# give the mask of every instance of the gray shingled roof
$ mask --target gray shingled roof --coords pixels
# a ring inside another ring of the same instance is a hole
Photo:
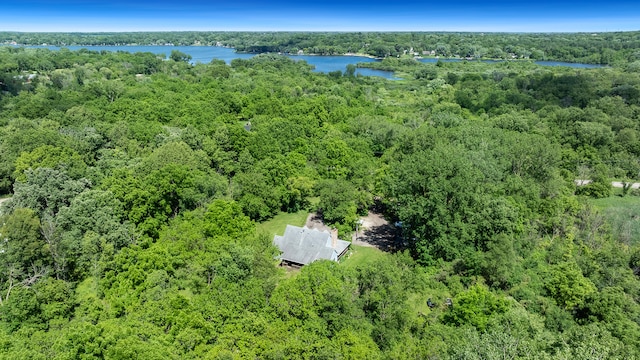
[[[335,249],[332,245],[331,234],[327,231],[321,231],[304,227],[300,227],[289,225],[287,226],[283,236],[275,236],[273,242],[282,252],[281,259],[287,261],[305,265],[319,259],[325,259],[337,261],[339,256],[348,248],[350,242],[338,239]]]

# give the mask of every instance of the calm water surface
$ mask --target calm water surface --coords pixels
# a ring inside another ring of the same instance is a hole
[[[574,63],[563,62],[553,61],[535,61],[535,64],[546,66],[564,66],[576,68],[600,68],[605,67],[607,66],[601,65],[592,64]]]
[[[177,50],[192,56],[192,63],[208,63],[214,59],[224,60],[228,65],[233,59],[248,59],[256,55],[238,53],[232,48],[209,46],[157,46],[149,45],[143,46],[125,45],[123,46],[66,46],[70,50],[86,49],[94,51],[124,51],[133,53],[138,52],[151,52],[168,58],[172,50]],[[299,55],[288,55],[296,61],[303,60],[315,67],[314,71],[326,73],[334,71],[346,71],[347,65],[362,62],[375,62],[380,60],[358,56],[321,56]],[[398,81],[391,71],[386,71],[362,68],[357,68],[356,74],[367,76],[376,76]],[[547,66],[567,66],[577,68],[593,68],[604,67],[600,65],[548,61],[535,61],[536,64]],[[418,60],[424,63],[435,63],[439,60],[445,62],[460,62],[466,60],[451,58],[424,58]],[[58,46],[28,46],[32,48],[46,48],[52,50],[60,50]],[[501,60],[480,60],[486,63],[494,63],[501,62]]]
[[[377,62],[378,60],[372,58],[359,56],[322,56],[300,55],[290,55],[289,57],[296,61],[303,60],[310,64],[316,66],[314,71],[326,73],[334,71],[346,71],[347,65],[352,64],[360,63]],[[388,79],[395,80],[401,79],[393,76],[393,72],[387,71],[363,68],[356,68],[356,74],[366,76],[376,76]]]
[[[93,51],[124,51],[133,53],[140,52],[150,52],[155,54],[162,55],[168,58],[172,50],[177,50],[192,56],[191,63],[208,63],[214,59],[224,60],[228,65],[233,59],[247,59],[252,58],[256,54],[250,54],[238,53],[232,48],[207,46],[126,46],[67,46],[68,49],[73,51],[83,49],[87,49]],[[289,55],[290,58],[297,61],[303,60],[315,67],[313,71],[327,73],[334,71],[346,71],[347,65],[362,62],[371,62],[380,61],[372,58],[357,56],[321,56],[299,55]],[[356,68],[356,74],[367,76],[376,76],[394,80],[399,79],[393,75],[393,72],[380,70]],[[61,47],[53,46],[28,46],[32,48],[46,48],[52,50],[59,50]]]

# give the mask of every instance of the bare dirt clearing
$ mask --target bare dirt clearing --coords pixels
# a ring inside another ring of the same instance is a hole
[[[353,234],[351,240],[353,245],[374,247],[384,251],[395,251],[400,248],[399,235],[398,229],[392,224],[390,224],[380,213],[369,212],[367,216],[361,217],[362,223],[359,227],[358,232]],[[306,227],[313,229],[330,231],[330,227],[324,224],[321,217],[315,213],[310,213],[306,222]]]
[[[354,233],[352,237],[352,242],[354,245],[375,247],[381,250],[391,252],[399,250],[401,245],[398,228],[391,224],[379,213],[369,212],[367,216],[361,217],[362,223],[359,227],[358,232]]]
[[[320,231],[325,231],[323,230],[330,231],[330,227],[324,224],[322,218],[316,213],[310,213],[307,218],[305,225],[307,228],[312,229],[316,229]]]

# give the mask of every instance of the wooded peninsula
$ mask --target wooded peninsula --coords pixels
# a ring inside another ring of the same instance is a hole
[[[452,33],[273,33],[227,32],[107,33],[0,33],[0,96],[0,359],[640,359],[640,190],[632,184],[640,182],[640,32],[554,34]],[[301,267],[281,266],[281,251],[273,242],[289,225],[304,226],[310,218],[352,244],[339,261],[319,260]],[[221,45],[256,54],[253,58],[192,64],[190,56],[175,49],[168,58],[148,52],[69,50],[64,45]],[[361,53],[382,59],[357,66],[394,71],[401,80],[356,75],[353,68],[326,73],[314,72],[310,64],[281,55],[300,52],[319,55]],[[551,60],[608,65],[589,69],[539,66],[529,60]],[[422,63],[417,57],[459,57],[470,61]],[[63,46],[60,50],[19,46],[44,44]],[[384,223],[377,228],[361,220],[374,217]],[[491,63],[476,59],[518,60]]]

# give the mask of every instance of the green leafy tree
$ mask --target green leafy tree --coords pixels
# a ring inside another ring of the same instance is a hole
[[[446,314],[444,314],[443,320],[445,323],[452,324],[459,326],[467,324],[471,325],[480,331],[484,331],[487,327],[489,322],[492,317],[506,312],[509,308],[508,302],[503,298],[493,293],[485,286],[480,284],[476,284],[456,296],[453,300],[453,304]]]
[[[0,236],[3,240],[0,246],[0,285],[1,293],[0,303],[7,300],[10,296],[14,287],[22,285],[22,282],[33,283],[46,274],[51,264],[51,258],[47,245],[40,231],[41,225],[36,213],[32,209],[18,208],[10,214],[0,217],[1,224],[0,231]]]
[[[581,270],[574,261],[566,261],[550,266],[546,274],[545,287],[549,294],[556,302],[560,306],[567,309],[572,309],[577,306],[582,305],[586,298],[596,291],[595,287],[589,279],[584,277]]]
[[[61,245],[68,259],[69,267],[74,274],[76,278],[81,278],[88,274],[95,274],[99,271],[102,262],[106,261],[119,249],[133,243],[133,235],[127,223],[123,221],[124,212],[120,201],[110,192],[98,190],[87,190],[74,198],[69,206],[61,208],[56,219],[55,230],[59,233]]]
[[[13,290],[9,299],[5,300],[2,306],[2,310],[0,313],[0,322],[7,331],[13,332],[23,327],[28,328],[43,329],[45,325],[40,318],[41,314],[36,292],[32,289],[24,286],[16,286]]]
[[[610,196],[612,191],[612,185],[609,178],[607,174],[609,170],[603,164],[599,164],[595,166],[595,168],[592,177],[592,182],[586,185],[578,187],[576,191],[576,195],[583,195],[590,196],[596,198],[604,198]]]
[[[365,264],[357,269],[358,290],[359,296],[358,302],[362,308],[367,318],[374,326],[371,336],[381,349],[389,349],[398,341],[409,324],[409,309],[407,303],[408,291],[407,287],[412,283],[412,275],[411,262],[404,262],[401,256],[392,258],[387,258],[377,263],[371,263]]]
[[[403,224],[404,235],[417,258],[421,261],[427,263],[439,258],[451,261],[473,246],[475,235],[474,223],[478,213],[484,207],[484,198],[481,191],[482,175],[464,155],[465,150],[454,146],[438,145],[435,149],[417,152],[405,157],[394,166],[389,178],[390,194],[397,201],[393,205],[397,210],[397,214]]]
[[[189,62],[192,58],[192,56],[184,53],[178,50],[172,50],[170,55],[169,58],[174,61],[179,62]]]
[[[482,273],[484,277],[491,286],[505,289],[514,283],[518,277],[519,263],[514,247],[514,240],[505,234],[500,234],[486,243],[487,250],[484,254],[482,269]]]
[[[26,179],[25,169],[49,168],[64,171],[73,178],[77,179],[85,175],[86,165],[78,153],[70,149],[45,145],[35,149],[30,152],[24,152],[16,159],[14,177],[18,181],[24,182]]]
[[[318,194],[320,198],[318,206],[321,210],[324,221],[330,224],[341,224],[353,227],[357,218],[358,208],[357,199],[358,201],[358,191],[351,183],[344,180],[328,180],[319,184]]]
[[[86,179],[73,180],[66,172],[47,168],[36,168],[38,169],[25,171],[26,178],[25,182],[17,182],[14,186],[14,195],[10,204],[13,209],[22,207],[31,209],[41,216],[53,216],[57,214],[61,207],[68,206],[74,197],[89,187],[90,182]]]
[[[23,118],[17,118],[11,121],[0,133],[3,139],[0,143],[0,151],[3,155],[0,159],[0,192],[7,193],[11,191],[13,183],[13,176],[15,169],[15,162],[22,152],[29,152],[43,145],[57,146],[64,142],[64,138],[56,128],[46,127],[43,121],[40,125],[34,121]]]

